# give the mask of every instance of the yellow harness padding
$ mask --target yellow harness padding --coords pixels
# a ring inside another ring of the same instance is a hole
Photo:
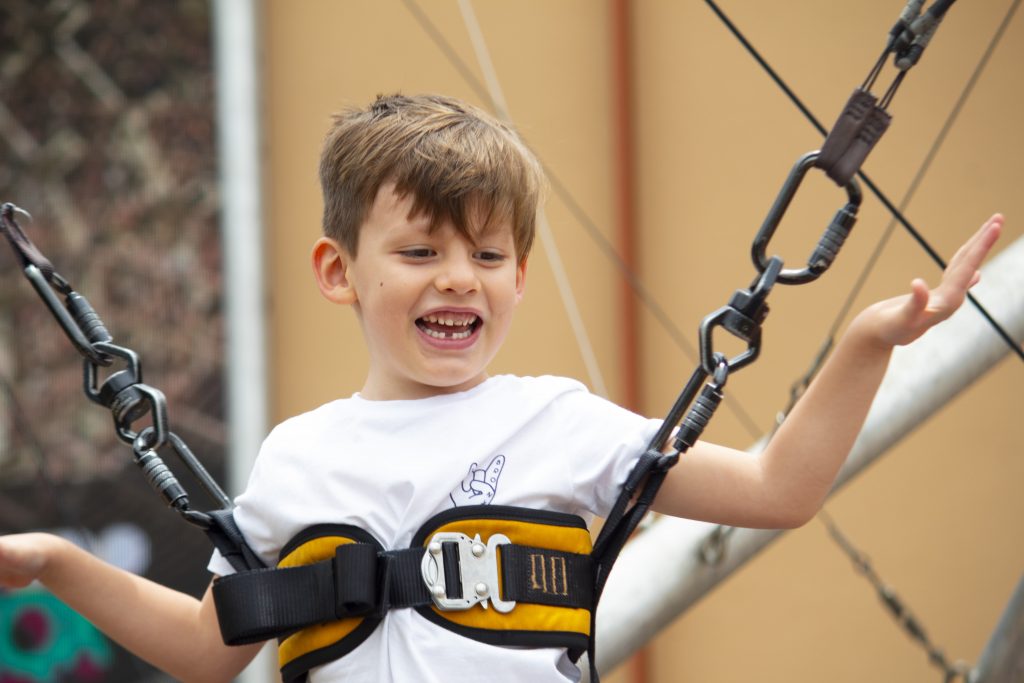
[[[520,600],[506,613],[478,604],[462,610],[443,610],[433,604],[414,607],[420,614],[433,623],[464,636],[490,644],[533,647],[568,647],[575,658],[584,651],[591,635],[591,610],[587,608],[537,604]],[[591,536],[583,520],[575,515],[502,506],[472,506],[445,511],[427,521],[414,537],[411,547],[423,547],[425,553],[432,537],[439,532],[457,532],[486,543],[495,534],[505,535],[512,545],[586,555],[591,552]],[[278,659],[285,681],[301,681],[309,669],[345,655],[366,639],[383,619],[380,615],[347,618],[307,627],[280,639]],[[321,524],[305,529],[284,546],[277,567],[281,569],[302,566],[332,560],[339,546],[354,543],[369,543],[382,552],[384,547],[365,530],[347,525]],[[574,580],[567,564],[539,554],[530,556],[525,581],[532,591],[562,596],[565,585]],[[500,578],[502,549],[499,545],[496,559]],[[498,594],[505,599],[503,585]]]
[[[359,617],[353,617],[329,623],[307,627],[296,633],[280,640],[278,654],[279,667],[283,668],[300,656],[334,645],[350,635],[366,619]],[[331,559],[339,546],[356,542],[355,539],[337,535],[330,535],[311,539],[303,543],[280,559],[277,568],[295,567]]]

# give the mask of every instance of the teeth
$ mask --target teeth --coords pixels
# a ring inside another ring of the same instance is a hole
[[[427,335],[437,339],[459,340],[468,338],[472,334],[472,330],[468,330],[461,332],[448,332],[448,333],[436,331],[428,328],[428,329],[421,328]]]
[[[427,322],[451,327],[471,325],[475,323],[478,317],[474,315],[469,315],[463,318],[457,320],[451,317],[440,317],[436,314],[431,314],[423,317],[423,319]]]
[[[472,314],[463,314],[446,312],[425,315],[420,320],[417,325],[421,331],[433,338],[441,340],[461,340],[469,338],[473,333],[479,320],[479,316]],[[437,327],[450,328],[445,330]]]

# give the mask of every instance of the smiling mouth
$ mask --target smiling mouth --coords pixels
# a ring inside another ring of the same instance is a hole
[[[483,322],[478,316],[473,314],[446,312],[439,312],[418,318],[415,325],[428,336],[435,339],[452,341],[468,339]]]

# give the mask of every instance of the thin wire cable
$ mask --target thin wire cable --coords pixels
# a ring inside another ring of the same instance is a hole
[[[543,249],[551,266],[557,287],[593,390],[600,396],[608,398],[609,393],[577,303],[556,242],[552,233],[545,210],[541,207],[538,217],[538,234]],[[477,61],[486,83],[490,102],[501,120],[512,128],[516,130],[487,45],[470,0],[459,0],[459,5],[465,26],[473,45]]]
[[[833,345],[836,334],[888,242],[903,211],[908,206],[949,134],[1020,4],[1020,0],[1014,0],[996,31],[929,149],[877,244],[864,266],[835,319],[820,350],[807,373],[792,386],[790,403],[780,416],[779,423],[799,398],[798,387],[806,388],[823,363]],[[830,537],[874,587],[895,618],[913,638],[919,641],[928,654],[929,661],[944,672],[946,682],[966,675],[970,668],[962,661],[951,663],[946,660],[944,653],[929,640],[919,622],[903,605],[891,588],[883,583],[864,554],[852,544],[829,513],[824,509],[819,512],[818,517],[828,530]],[[796,96],[713,3],[708,0],[713,9],[781,88],[818,129],[825,134],[819,123]],[[723,556],[724,537],[719,537],[716,550]],[[718,527],[715,532],[728,528]],[[1017,350],[1016,343],[1011,344]]]
[[[704,0],[733,35],[807,119],[823,136],[828,135],[825,128],[792,90],[713,0]],[[888,198],[863,171],[858,171],[858,176],[898,222],[940,268],[946,269],[946,262]],[[968,292],[967,298],[994,330],[1020,359],[1024,362],[1024,347],[1017,343],[972,294]],[[1016,10],[1019,0],[1014,1],[1008,14],[1011,18]]]
[[[1013,0],[987,47],[962,90],[900,201],[898,209],[901,213],[907,208],[958,118],[1007,29],[1019,5],[1021,0]],[[867,281],[897,225],[897,219],[892,216],[833,321],[819,352],[805,374],[792,385],[790,403],[779,417],[783,417],[791,410],[796,400],[817,373],[834,344],[835,336]]]
[[[655,320],[665,331],[673,342],[691,362],[698,363],[699,356],[696,348],[673,321],[664,307],[660,305],[652,293],[642,282],[637,274],[624,262],[614,246],[604,235],[554,171],[541,161],[542,166],[552,189],[591,239],[619,272],[623,279]],[[477,96],[484,101],[490,101],[490,94],[483,85],[414,0],[402,0],[412,16]],[[726,394],[724,404],[753,439],[763,437],[764,431],[744,408],[734,395]]]
[[[944,651],[931,640],[919,619],[905,604],[892,587],[886,584],[874,568],[869,558],[851,542],[828,512],[823,509],[816,515],[826,528],[830,537],[847,556],[856,569],[873,587],[882,603],[911,639],[917,642],[926,652],[930,663],[944,672],[944,681],[950,682],[960,679],[967,682],[971,667],[963,660],[949,661],[945,655]]]

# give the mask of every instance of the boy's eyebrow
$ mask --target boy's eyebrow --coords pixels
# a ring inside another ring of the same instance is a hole
[[[511,225],[506,222],[502,222],[493,224],[484,230],[477,231],[473,236],[474,242],[478,243],[487,240],[497,238],[503,240],[507,238],[514,245],[514,232]]]
[[[396,240],[419,239],[430,235],[431,232],[427,224],[416,224],[408,222],[398,222],[384,227],[387,231],[386,239],[394,241]]]

